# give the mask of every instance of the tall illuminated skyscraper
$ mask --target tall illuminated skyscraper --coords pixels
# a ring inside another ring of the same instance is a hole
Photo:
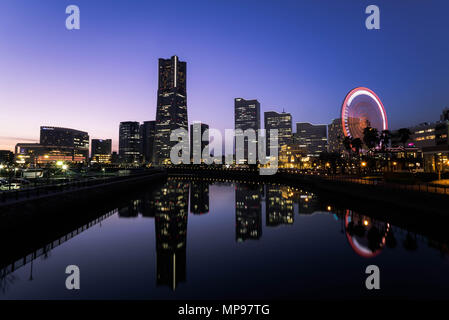
[[[235,98],[235,129],[240,129],[244,131],[249,129],[253,129],[256,133],[255,141],[248,141],[248,137],[243,138],[245,142],[244,149],[244,161],[239,161],[242,163],[247,163],[249,156],[257,158],[257,135],[260,128],[260,103],[256,100],[247,100],[240,98]],[[248,143],[256,143],[256,149],[255,154],[251,154],[251,149],[248,148]],[[236,132],[236,137],[238,136]]]
[[[270,135],[270,129],[278,129],[278,145],[279,151],[282,146],[292,143],[292,117],[290,113],[286,113],[284,112],[280,113],[272,111],[264,112],[264,122],[267,138],[267,150],[270,144],[270,140],[273,138]]]
[[[156,122],[154,121],[145,121],[140,127],[141,142],[142,154],[145,162],[148,162],[153,163],[154,161],[154,147],[155,139],[156,125],[155,127]]]
[[[156,145],[156,163],[161,164],[166,164],[170,163],[170,149],[177,142],[170,142],[170,135],[173,130],[180,128],[188,129],[187,107],[186,86],[186,62],[179,61],[178,56],[174,56],[169,59],[159,59],[158,95],[157,100],[156,125],[156,135],[155,139]]]
[[[127,163],[140,163],[142,159],[141,149],[140,142],[141,144],[140,130],[140,126],[139,122],[126,121],[128,122],[121,122],[119,130],[119,156],[121,161]]]

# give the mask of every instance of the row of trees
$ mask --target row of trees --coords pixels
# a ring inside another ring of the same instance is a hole
[[[325,168],[330,172],[337,173],[337,171],[344,173],[352,172],[356,169],[360,174],[362,170],[365,171],[379,170],[379,168],[390,168],[392,165],[391,161],[399,161],[394,154],[389,154],[388,148],[391,144],[393,137],[405,147],[412,134],[408,128],[401,128],[394,134],[388,130],[384,130],[380,132],[375,128],[367,127],[363,130],[363,138],[357,138],[345,137],[342,142],[344,147],[349,154],[349,158],[342,157],[340,153],[334,152],[330,153],[326,152],[321,153],[317,164]],[[374,151],[380,151],[388,155],[385,157],[377,157]],[[362,149],[369,151],[362,154]]]
[[[391,141],[394,136],[389,130],[384,130],[380,132],[376,129],[368,126],[363,131],[363,141],[359,138],[353,138],[346,136],[343,140],[343,145],[350,155],[354,152],[356,155],[360,154],[364,144],[370,152],[373,152],[379,145],[381,149],[384,150],[390,145]],[[402,128],[397,131],[396,135],[404,147],[407,142],[410,138],[412,133],[408,128]]]

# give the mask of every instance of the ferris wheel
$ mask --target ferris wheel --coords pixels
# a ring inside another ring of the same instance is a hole
[[[370,89],[363,87],[357,87],[349,92],[345,98],[341,110],[341,118],[344,135],[353,138],[363,138],[363,130],[368,126],[375,128],[380,132],[388,129],[388,123],[385,109],[379,97]]]

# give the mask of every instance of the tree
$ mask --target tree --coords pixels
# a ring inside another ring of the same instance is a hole
[[[378,130],[369,126],[367,126],[363,131],[363,141],[368,148],[370,150],[374,149],[379,143],[380,139]]]
[[[352,138],[348,136],[346,136],[343,140],[343,145],[349,154],[351,153],[352,149]]]
[[[398,134],[400,142],[402,143],[404,148],[407,141],[409,140],[412,133],[411,132],[408,128],[402,128],[398,130]]]
[[[382,150],[386,150],[385,149],[390,143],[392,135],[390,131],[388,130],[383,130],[380,135],[379,139],[381,146]]]
[[[351,147],[352,145],[352,147],[355,151],[358,156],[363,145],[362,140],[359,138],[354,138],[356,139],[352,139]]]

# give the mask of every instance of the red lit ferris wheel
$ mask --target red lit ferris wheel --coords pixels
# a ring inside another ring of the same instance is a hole
[[[363,138],[363,130],[368,126],[375,128],[380,132],[388,129],[388,123],[385,109],[379,97],[370,89],[363,87],[359,87],[350,91],[345,98],[342,107],[341,112],[342,126],[344,135],[353,138]]]

